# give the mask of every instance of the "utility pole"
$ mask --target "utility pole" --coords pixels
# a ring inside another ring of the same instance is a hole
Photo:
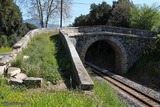
[[[63,0],[61,0],[61,10],[60,23],[60,28],[62,28],[62,17],[63,5]]]

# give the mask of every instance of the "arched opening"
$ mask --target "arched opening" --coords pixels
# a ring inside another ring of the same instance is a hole
[[[88,49],[85,56],[85,61],[89,62],[101,68],[106,69],[111,71],[115,71],[116,69],[116,53],[115,49],[106,41],[104,40],[100,40],[95,42],[88,48]]]

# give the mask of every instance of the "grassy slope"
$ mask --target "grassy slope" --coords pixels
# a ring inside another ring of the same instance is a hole
[[[27,90],[24,88],[14,87],[2,86],[1,84],[0,91],[0,106],[4,106],[4,102],[9,102],[9,103],[13,102],[17,102],[21,104],[21,102],[24,107],[126,107],[126,105],[121,102],[118,98],[115,91],[107,84],[99,80],[95,80],[94,83],[95,83],[95,87],[93,91],[94,93],[94,95],[90,95],[82,93],[83,92],[75,91],[57,92],[41,91],[37,89],[35,90]]]
[[[160,80],[159,82],[160,74],[160,48],[157,44],[157,48],[143,55],[139,61],[131,68],[129,74],[128,72],[127,77],[137,82],[146,86],[154,89],[158,91],[160,91]]]
[[[6,47],[1,47],[0,50],[0,54],[8,52],[11,52],[12,50],[12,48]]]
[[[94,94],[92,95],[85,94],[79,91],[72,91],[74,90],[63,92],[59,92],[49,91],[46,89],[34,89],[29,90],[24,87],[12,87],[5,84],[3,80],[3,77],[1,77],[0,82],[0,106],[4,106],[4,104],[9,104],[13,102],[19,102],[19,104],[21,104],[25,107],[98,107],[96,106],[103,107],[122,107],[127,106],[121,102],[118,98],[115,91],[107,84],[103,82],[98,80],[94,80],[95,86],[94,91],[93,89]],[[71,66],[66,55],[64,46],[62,44],[58,35],[56,34],[49,34],[45,35],[40,35],[35,37],[30,44],[27,49],[26,48],[23,52],[13,64],[16,66],[19,66],[31,76],[41,76],[47,79],[45,76],[47,72],[53,73],[53,78],[61,79],[60,75],[58,71],[62,72],[63,71],[69,71],[71,70]],[[22,61],[22,56],[24,55],[28,55],[30,56],[30,60],[26,61]],[[10,102],[8,103],[3,103],[5,102]],[[15,104],[17,103],[12,103]]]
[[[65,53],[64,48],[60,40],[57,35],[47,34],[43,35],[40,35],[33,38],[31,43],[29,44],[28,48],[24,49],[21,55],[19,55],[17,59],[12,65],[15,66],[19,67],[30,76],[36,76],[41,77],[47,80],[47,81],[51,81],[52,83],[56,83],[57,81],[61,79],[60,72],[65,71],[70,71],[71,69],[69,61],[66,54]],[[26,55],[30,56],[30,59],[26,61],[23,61],[22,58],[25,54]]]

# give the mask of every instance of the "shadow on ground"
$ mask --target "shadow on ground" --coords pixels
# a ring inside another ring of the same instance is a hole
[[[50,37],[50,40],[54,42],[56,49],[55,49],[56,51],[54,53],[55,56],[59,67],[58,70],[62,77],[66,85],[69,89],[72,87],[71,82],[71,76],[72,68],[71,63],[67,55],[66,49],[65,48],[61,40],[61,39],[58,34],[56,35],[54,35]]]

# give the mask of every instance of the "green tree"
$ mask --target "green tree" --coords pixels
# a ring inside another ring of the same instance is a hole
[[[93,4],[91,5],[90,14],[89,13],[90,16],[88,21],[89,21],[91,22],[87,22],[91,25],[105,25],[108,21],[111,9],[111,8],[112,7],[105,2],[101,2],[103,3],[96,5],[97,4]]]
[[[88,24],[88,20],[89,18],[88,17],[90,16],[86,15],[82,15],[82,13],[79,17],[75,18],[75,20],[73,26],[86,26]]]
[[[123,27],[130,27],[130,18],[131,14],[130,16],[131,7],[134,5],[128,0],[118,0],[117,2],[113,2],[112,10],[108,23],[109,25]]]
[[[17,30],[18,29],[19,29],[22,23],[22,15],[20,11],[18,6],[14,3],[13,2],[12,0],[0,0],[0,24],[1,22],[0,27],[0,35],[10,35],[16,32]]]
[[[110,14],[111,8],[112,7],[105,2],[101,2],[103,3],[97,5],[93,3],[92,5],[91,3],[90,9],[90,13],[86,15],[82,15],[76,18],[73,24],[73,26],[79,26],[94,25],[105,25],[108,21]]]
[[[136,6],[131,9],[131,27],[140,29],[151,30],[158,31],[158,30],[160,27],[160,6],[158,6],[155,4],[154,4],[151,6],[150,7],[145,4],[144,5]]]

